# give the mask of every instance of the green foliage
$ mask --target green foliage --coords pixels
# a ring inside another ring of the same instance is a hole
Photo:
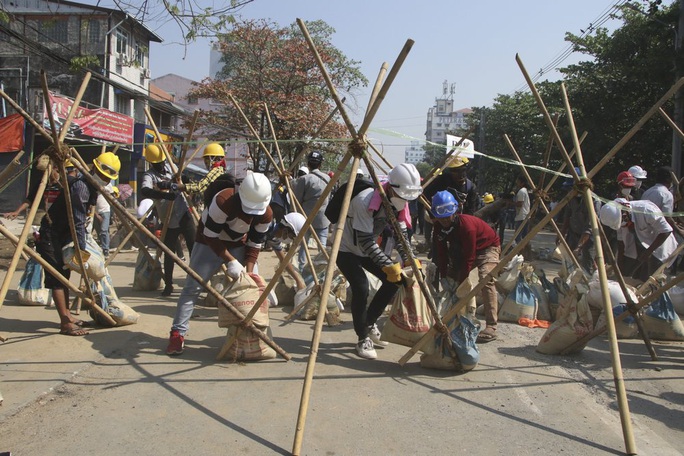
[[[101,66],[101,63],[98,57],[91,55],[84,55],[71,58],[70,63],[69,69],[72,73],[76,73],[84,69],[91,68],[95,68]]]

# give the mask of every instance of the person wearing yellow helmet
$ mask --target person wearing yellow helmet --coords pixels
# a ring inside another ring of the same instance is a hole
[[[224,148],[218,143],[210,143],[205,147],[203,155],[204,163],[209,172],[200,180],[196,182],[176,182],[175,187],[179,191],[184,191],[191,194],[197,194],[204,193],[207,188],[222,175],[227,174]],[[160,188],[166,189],[173,187],[171,183],[160,184]]]
[[[484,205],[493,203],[495,199],[494,197],[495,196],[490,193],[485,193],[485,195],[483,197],[483,203],[486,204]]]
[[[144,155],[150,167],[143,175],[140,194],[144,198],[152,199],[160,221],[166,221],[168,211],[172,211],[164,239],[161,241],[172,251],[178,251],[181,234],[184,238],[188,249],[192,254],[196,232],[195,226],[192,220],[187,200],[173,180],[173,173],[161,145],[150,144],[145,148]],[[174,260],[171,256],[164,254],[164,277],[165,287],[162,293],[163,296],[169,296],[173,291],[173,272],[175,264]]]
[[[70,201],[66,201],[65,192],[60,192],[41,221],[39,232],[40,236],[36,246],[36,250],[46,262],[62,273],[65,278],[70,279],[70,269],[64,268],[65,264],[79,263],[75,258],[64,260],[62,253],[62,248],[71,242],[78,243],[85,262],[89,255],[86,250],[86,232],[87,216],[92,206],[96,204],[98,189],[87,181],[74,168],[67,173],[67,180],[69,187]],[[47,271],[45,271],[44,287],[52,290],[52,297],[60,319],[60,333],[72,336],[82,336],[89,333],[82,328],[82,323],[70,314],[68,309],[69,291],[59,280]],[[94,179],[102,187],[118,176],[120,169],[120,161],[112,152],[106,152],[95,158],[91,172]],[[72,239],[69,218],[64,216],[68,210],[72,210],[76,239]]]

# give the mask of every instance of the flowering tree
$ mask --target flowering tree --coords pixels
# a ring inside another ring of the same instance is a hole
[[[348,137],[348,132],[340,120],[334,118],[319,130],[334,108],[334,103],[313,55],[297,25],[282,27],[265,20],[253,20],[237,23],[231,31],[219,37],[218,45],[223,56],[224,67],[215,79],[206,78],[192,91],[191,96],[211,99],[222,105],[220,109],[200,113],[208,125],[214,126],[214,138],[219,139],[225,136],[225,130],[231,131],[240,130],[249,133],[242,117],[230,100],[229,95],[234,97],[262,139],[271,137],[266,117],[264,103],[268,108],[283,157],[288,165],[305,144],[330,152],[341,152],[346,148],[336,140]],[[353,96],[354,89],[367,85],[368,81],[359,70],[359,62],[349,59],[330,43],[334,30],[323,21],[313,21],[306,24],[334,85],[342,96]],[[259,148],[253,144],[249,149],[256,167],[262,171],[270,168]],[[327,156],[331,163],[334,154],[328,152]]]

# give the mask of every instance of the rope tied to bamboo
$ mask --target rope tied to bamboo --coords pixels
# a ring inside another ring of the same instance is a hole
[[[51,145],[45,149],[44,154],[50,157],[55,164],[61,163],[63,164],[71,155],[69,146],[63,143],[59,143]]]
[[[594,188],[594,185],[592,181],[588,178],[581,177],[579,181],[574,184],[574,188],[581,194],[585,192],[583,191],[588,189],[588,190],[593,192]]]
[[[538,188],[532,193],[542,200],[546,202],[550,201],[550,197],[547,191],[543,190],[545,189]]]
[[[353,139],[349,144],[348,149],[351,155],[360,159],[364,156],[367,147],[367,143],[364,134],[364,136]]]

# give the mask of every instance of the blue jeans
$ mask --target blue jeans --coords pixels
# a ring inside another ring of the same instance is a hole
[[[110,235],[109,231],[110,223],[111,212],[105,212],[98,214],[102,217],[102,221],[99,224],[98,236],[100,243],[102,249],[104,254],[108,254],[109,249],[110,245]]]
[[[190,319],[194,310],[194,306],[203,288],[197,281],[190,276],[188,276],[180,296],[178,300],[176,312],[172,326],[172,330],[178,330],[182,336],[188,331]],[[212,276],[216,273],[224,261],[215,254],[213,250],[207,245],[199,243],[195,243],[190,256],[190,262],[189,267],[197,273],[204,281],[208,282]],[[245,248],[244,245],[228,249],[232,256],[244,265]]]
[[[303,245],[302,247],[301,245],[298,258],[299,270],[304,272],[304,268],[307,266],[306,253]],[[323,246],[325,248],[327,242],[328,232],[328,227],[325,228],[315,229],[315,231]],[[311,233],[308,231],[304,238],[304,242],[307,244]],[[313,254],[312,257],[313,260]]]

